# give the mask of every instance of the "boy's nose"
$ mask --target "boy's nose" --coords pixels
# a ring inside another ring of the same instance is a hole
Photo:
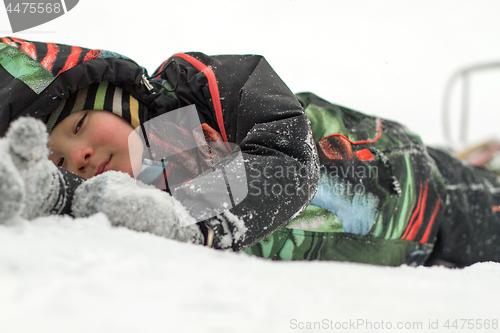
[[[92,158],[94,154],[94,150],[90,147],[83,147],[85,148],[75,149],[71,157],[74,165],[78,172],[79,173],[84,173],[86,172],[91,159]]]

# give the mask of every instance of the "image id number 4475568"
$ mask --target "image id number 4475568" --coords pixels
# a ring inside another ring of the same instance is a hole
[[[39,13],[59,13],[63,10],[60,3],[30,2],[26,3],[16,3],[14,7],[12,2],[6,5],[6,11],[9,13],[32,13],[30,14]]]
[[[499,319],[447,319],[443,326],[448,329],[477,329],[475,330],[484,329],[499,329],[498,320]]]

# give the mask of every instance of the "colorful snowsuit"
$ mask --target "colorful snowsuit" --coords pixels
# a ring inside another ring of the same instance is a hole
[[[252,247],[247,252],[275,259],[305,259],[342,260],[391,265],[406,263],[423,264],[431,252],[443,211],[443,185],[439,172],[419,138],[397,123],[365,115],[346,108],[331,104],[314,95],[305,93],[297,95],[311,122],[321,166],[318,192],[308,208],[286,226]]]
[[[20,116],[30,115],[46,121],[63,100],[67,99],[81,89],[104,81],[122,88],[146,106],[145,112],[131,107],[121,116],[136,127],[159,115],[190,104],[195,104],[207,138],[237,144],[244,156],[249,195],[230,211],[245,222],[248,231],[242,240],[234,241],[229,246],[235,251],[241,251],[276,260],[343,260],[388,265],[433,263],[444,260],[460,266],[482,260],[500,260],[498,245],[500,233],[496,207],[500,204],[495,191],[499,186],[495,178],[486,172],[463,164],[444,152],[426,148],[418,137],[399,124],[363,114],[329,103],[310,93],[293,95],[262,56],[207,56],[200,53],[178,54],[166,60],[150,78],[144,69],[129,59],[115,53],[56,44],[29,42],[13,38],[1,38],[0,47],[0,137],[4,134],[10,121]],[[222,230],[215,230],[215,247],[223,248]],[[480,229],[474,228],[474,216],[482,216]],[[214,168],[222,168],[231,161],[223,158]],[[154,90],[157,85],[172,88],[172,92]],[[211,225],[209,221],[199,223],[202,230]],[[477,196],[468,194],[473,187]]]

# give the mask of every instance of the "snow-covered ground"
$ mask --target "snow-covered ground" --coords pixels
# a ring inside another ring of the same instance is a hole
[[[317,321],[324,327],[315,331],[335,331],[335,325],[358,324],[349,327],[351,331],[367,332],[378,331],[391,325],[393,330],[402,325],[404,332],[424,332],[449,331],[444,326],[447,320],[453,320],[470,319],[482,321],[500,319],[498,304],[500,297],[500,263],[481,263],[461,270],[438,267],[381,267],[351,263],[327,262],[272,262],[247,255],[222,252],[195,245],[180,243],[149,234],[111,227],[102,214],[89,219],[42,218],[32,222],[23,222],[13,227],[0,226],[0,332],[274,332],[312,331],[298,328]],[[429,329],[429,324],[438,321],[439,330]]]
[[[465,331],[495,331],[492,320],[500,320],[500,263],[483,263],[464,269],[399,267],[395,268],[336,262],[271,262],[242,254],[226,253],[110,226],[103,215],[88,219],[46,218],[11,226],[0,226],[0,332],[208,332],[383,331],[387,330],[408,332]],[[229,53],[262,53],[293,91],[311,91],[335,103],[403,122],[430,143],[443,144],[440,113],[445,82],[454,71],[465,65],[500,59],[500,1],[416,1],[388,0],[378,1],[216,0],[212,1],[81,0],[74,9],[58,19],[14,36],[32,40],[49,41],[113,50],[129,56],[152,72],[162,61],[175,52],[197,50],[208,54]],[[473,101],[477,113],[471,130],[480,135],[496,130],[499,117],[498,90],[492,90],[496,78],[486,75],[474,80],[486,95]],[[0,34],[12,35],[5,10],[0,9]],[[316,322],[322,324],[320,329],[305,329]]]

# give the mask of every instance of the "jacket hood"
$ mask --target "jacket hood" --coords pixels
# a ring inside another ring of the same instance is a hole
[[[94,85],[98,86],[103,82],[112,87],[118,87],[147,107],[137,115],[141,123],[154,116],[148,114],[147,109],[160,94],[152,94],[144,83],[148,75],[145,69],[129,58],[114,52],[86,48],[61,44],[28,41],[13,37],[2,37],[0,41],[0,137],[4,135],[11,121],[21,116],[31,116],[39,119],[46,123],[54,112],[71,97],[76,95],[80,89]],[[132,123],[131,119],[124,118]],[[169,104],[168,101],[161,104]]]

